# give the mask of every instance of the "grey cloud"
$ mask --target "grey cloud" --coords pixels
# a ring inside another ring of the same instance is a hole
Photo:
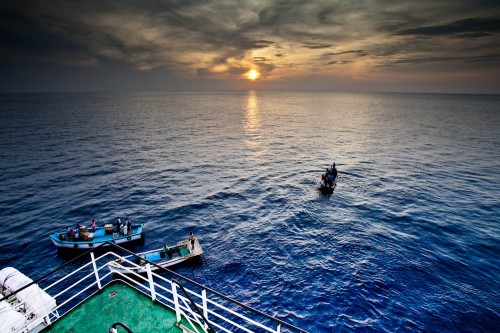
[[[496,63],[500,63],[500,54],[491,54],[493,55],[477,56],[447,56],[425,57],[420,57],[400,59],[389,62],[387,65],[391,66],[400,65],[420,65],[432,63],[445,62],[460,62],[471,63],[478,62],[485,63],[483,62]]]
[[[329,44],[315,43],[309,42],[307,42],[303,44],[302,47],[310,49],[324,49],[333,47],[335,45]]]
[[[290,0],[234,2],[226,0],[174,0],[162,1],[104,0],[100,1],[66,0],[35,1],[24,0],[0,2],[0,59],[3,69],[14,63],[19,68],[36,68],[51,65],[50,70],[65,73],[66,67],[83,68],[92,67],[126,73],[139,70],[163,77],[163,73],[188,77],[193,76],[210,78],[214,73],[210,71],[217,65],[239,75],[249,69],[244,67],[251,60],[263,76],[284,67],[293,66],[295,73],[319,65],[339,65],[370,60],[367,70],[375,63],[388,69],[444,62],[457,65],[456,70],[461,71],[466,63],[468,72],[483,64],[498,63],[500,9],[495,1],[482,0],[430,1],[390,0],[356,1],[326,0],[322,1]],[[457,57],[456,53],[465,53],[468,57]]]
[[[196,70],[197,76],[200,77],[207,77],[211,74],[210,73],[207,69],[201,68],[200,68]]]
[[[276,67],[274,64],[268,63],[258,63],[259,71],[261,75],[265,77],[266,76],[272,72]]]
[[[423,36],[445,36],[452,35],[470,38],[482,37],[492,35],[500,32],[500,19],[478,18],[468,18],[466,19],[458,20],[441,25],[427,26],[405,29],[398,31],[394,34],[402,36],[410,35]]]
[[[269,60],[265,57],[253,57],[252,60],[254,62],[265,62]]]
[[[349,51],[336,52],[332,52],[323,54],[323,56],[327,57],[332,56],[348,54],[354,54],[359,57],[363,57],[368,55],[368,52],[367,52],[363,50],[347,50]]]
[[[328,23],[330,19],[336,12],[335,8],[330,6],[328,6],[326,7],[321,9],[317,15],[319,22],[324,23]]]

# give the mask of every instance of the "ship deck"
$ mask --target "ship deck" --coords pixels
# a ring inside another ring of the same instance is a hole
[[[182,326],[190,328],[190,324],[184,318],[178,326],[176,322],[176,315],[174,310],[157,301],[153,301],[143,293],[120,280],[116,280],[106,286],[100,291],[87,299],[51,325],[43,330],[44,333],[48,332],[97,333],[108,332],[110,326],[117,322],[121,322],[128,326],[134,333],[165,332],[176,333],[191,332],[189,331],[183,331]],[[125,332],[124,329],[118,326],[117,332]],[[201,332],[202,328],[196,327]]]

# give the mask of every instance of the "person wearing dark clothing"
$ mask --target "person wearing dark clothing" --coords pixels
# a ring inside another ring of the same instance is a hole
[[[192,232],[190,232],[190,235],[188,240],[190,241],[191,247],[193,251],[194,249],[195,238]]]
[[[119,218],[117,216],[115,223],[113,227],[113,231],[115,232],[118,232],[120,229],[121,222]]]
[[[131,227],[132,223],[131,222],[127,217],[126,224],[127,233],[130,233],[132,229]]]
[[[338,172],[335,166],[335,161],[332,165],[331,171],[332,169],[333,180],[335,180],[337,178]]]

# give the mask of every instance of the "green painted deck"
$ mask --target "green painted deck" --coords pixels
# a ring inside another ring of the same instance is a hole
[[[46,328],[41,332],[96,333],[108,332],[109,327],[116,322],[121,322],[125,324],[135,333],[165,332],[166,333],[183,333],[182,329],[176,325],[176,318],[175,311],[158,302],[153,302],[149,297],[132,287],[121,281],[117,280],[106,286],[98,293],[94,295],[76,307],[58,320],[49,327]],[[184,318],[180,323],[189,329],[189,323]],[[124,328],[117,326],[117,333],[125,332]]]

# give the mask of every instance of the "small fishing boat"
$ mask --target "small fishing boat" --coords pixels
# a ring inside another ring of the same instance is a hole
[[[322,178],[318,183],[318,189],[321,193],[326,194],[332,194],[336,185],[338,178],[338,172],[336,168],[335,167],[335,163],[333,163],[331,167],[326,169],[326,173],[323,173]]]
[[[337,177],[334,182],[333,180],[333,185],[329,186],[325,185],[322,185],[321,182],[318,182],[318,189],[321,193],[326,194],[332,194],[336,185],[336,183]]]
[[[151,265],[151,271],[157,270],[161,267],[164,268],[179,264],[190,259],[200,256],[203,252],[202,248],[198,241],[195,237],[193,242],[189,239],[170,247],[164,246],[162,248],[141,253],[138,253],[137,256],[128,256],[108,262],[108,267],[112,273],[117,273],[128,274],[133,272],[138,273],[142,273],[146,272],[146,260],[157,265]]]
[[[141,240],[144,236],[143,230],[144,224],[132,224],[125,231],[116,227],[116,225],[111,224],[107,224],[102,227],[96,227],[96,229],[88,228],[85,226],[79,226],[79,237],[76,239],[71,236],[71,231],[65,230],[55,232],[49,236],[55,246],[60,248],[75,249],[81,249],[86,250],[90,248],[98,246],[106,242],[110,242],[116,244],[123,244]],[[106,247],[108,244],[104,244]]]

